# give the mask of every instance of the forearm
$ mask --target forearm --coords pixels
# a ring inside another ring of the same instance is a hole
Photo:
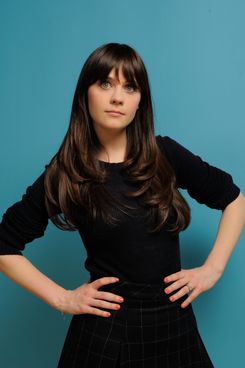
[[[0,258],[0,271],[13,281],[41,299],[52,307],[58,309],[60,300],[65,291],[66,290],[54,282],[38,270],[26,257],[19,255],[2,255]]]
[[[204,264],[209,265],[216,269],[218,272],[222,273],[235,246],[242,232],[245,222],[245,198],[241,192],[238,197],[226,207],[222,214],[217,233],[215,241],[213,247],[206,260]]]

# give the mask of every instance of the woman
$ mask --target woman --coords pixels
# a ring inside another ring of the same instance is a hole
[[[69,367],[148,367],[191,368],[213,367],[198,331],[191,303],[199,294],[213,286],[221,276],[244,225],[245,211],[244,197],[233,181],[231,175],[216,167],[210,165],[169,137],[154,135],[151,97],[147,73],[142,60],[135,50],[125,44],[109,43],[101,46],[89,56],[82,69],[75,92],[71,114],[70,125],[59,150],[36,181],[29,187],[21,200],[9,208],[3,216],[0,231],[0,267],[4,274],[61,312],[73,315],[58,364],[58,368]],[[87,251],[86,268],[90,273],[90,280],[74,290],[66,290],[48,278],[33,266],[22,254],[25,244],[43,235],[49,219],[62,230],[78,230]],[[223,210],[216,240],[210,253],[202,266],[187,270],[181,269],[179,250],[179,233],[187,227],[190,221],[190,207],[177,189],[186,189],[193,198],[209,207]]]

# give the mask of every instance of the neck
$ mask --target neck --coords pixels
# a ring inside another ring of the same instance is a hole
[[[120,132],[115,132],[111,133],[107,132],[103,132],[96,130],[97,136],[104,148],[103,151],[102,151],[98,153],[96,158],[103,161],[114,162],[120,162],[125,161],[127,141],[126,133],[126,129]]]

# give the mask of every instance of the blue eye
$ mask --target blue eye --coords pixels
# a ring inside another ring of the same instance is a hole
[[[110,84],[110,83],[106,78],[104,81],[103,79],[100,83],[100,86],[105,89],[108,89],[108,87]]]
[[[135,92],[139,89],[137,87],[133,82],[132,84],[128,83],[126,86],[127,91],[131,93],[131,92]]]
[[[135,87],[132,85],[128,84],[127,86],[126,84],[126,89],[130,92],[134,92],[135,91]]]

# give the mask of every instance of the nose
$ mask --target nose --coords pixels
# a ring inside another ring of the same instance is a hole
[[[111,96],[111,103],[117,105],[123,105],[123,99],[124,101],[122,90],[120,87],[121,86],[116,86],[113,90]]]

